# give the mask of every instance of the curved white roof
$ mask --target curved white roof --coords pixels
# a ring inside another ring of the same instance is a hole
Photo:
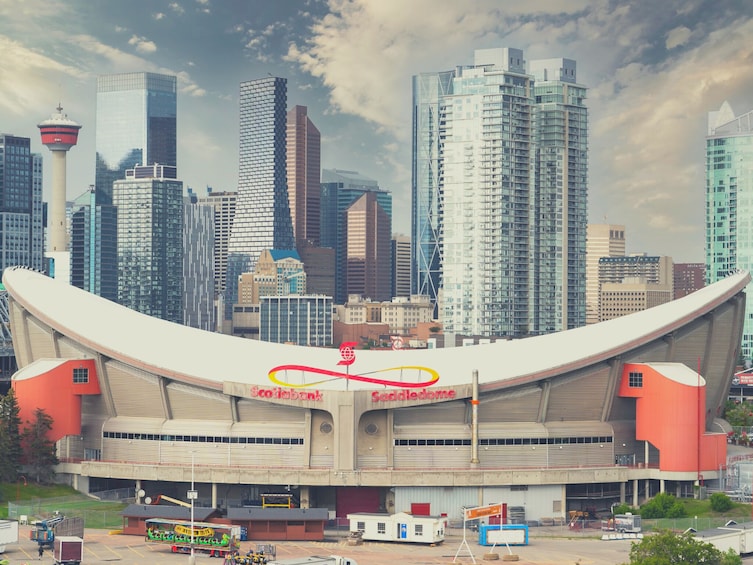
[[[198,330],[144,315],[34,271],[22,268],[9,268],[4,271],[3,282],[11,297],[31,314],[59,332],[100,353],[156,374],[220,390],[224,381],[270,386],[270,370],[283,364],[409,382],[426,381],[428,373],[415,371],[416,367],[432,370],[438,375],[437,387],[469,384],[473,370],[478,370],[480,383],[490,385],[496,381],[521,382],[547,377],[606,359],[664,335],[713,309],[743,290],[750,280],[748,272],[740,272],[678,300],[627,316],[572,330],[542,336],[457,348],[387,351],[355,351],[355,362],[351,366],[337,365],[342,358],[337,348],[315,348],[264,342]],[[290,370],[276,374],[282,385],[310,383],[328,378],[311,371]],[[323,390],[346,390],[345,379],[331,378],[316,385]],[[351,380],[347,384],[347,390],[372,390],[383,386]]]

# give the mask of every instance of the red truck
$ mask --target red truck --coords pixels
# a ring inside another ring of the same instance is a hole
[[[83,558],[83,538],[76,536],[56,536],[54,540],[53,551],[53,560],[56,565],[80,565]]]

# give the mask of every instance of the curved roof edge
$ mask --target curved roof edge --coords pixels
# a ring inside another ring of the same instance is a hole
[[[4,270],[3,281],[11,297],[32,315],[62,334],[101,354],[156,374],[191,383],[216,388],[228,381],[269,385],[271,371],[283,364],[338,371],[341,358],[336,348],[316,348],[256,341],[191,328],[144,315],[29,269],[15,267]],[[439,376],[438,386],[468,384],[475,369],[482,384],[533,379],[602,361],[666,334],[711,311],[744,290],[751,279],[749,272],[741,271],[685,297],[650,309],[597,324],[546,335],[465,347],[422,350],[382,351],[358,351],[350,373],[361,374],[392,371],[395,376],[415,367],[436,371]],[[342,378],[316,385],[323,389],[343,389]],[[349,390],[383,388],[373,384],[350,381]]]

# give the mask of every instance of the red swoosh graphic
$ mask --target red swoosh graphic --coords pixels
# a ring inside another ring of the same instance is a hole
[[[423,366],[402,366],[374,371],[374,374],[393,371],[412,370],[424,371],[432,375],[429,380],[414,383],[369,377],[364,375],[352,374],[344,373],[320,368],[301,365],[280,365],[270,370],[268,376],[271,381],[281,386],[293,388],[303,388],[317,385],[328,381],[331,379],[324,379],[314,382],[302,384],[294,384],[285,382],[277,378],[277,373],[290,370],[308,373],[313,373],[330,377],[339,378],[389,386],[393,386],[403,388],[421,388],[434,385],[439,379],[439,375],[437,371]]]

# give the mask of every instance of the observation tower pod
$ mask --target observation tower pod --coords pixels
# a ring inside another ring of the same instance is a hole
[[[57,113],[38,124],[43,144],[51,150],[53,155],[52,188],[52,197],[50,209],[49,236],[49,252],[67,252],[66,221],[66,153],[77,143],[78,133],[82,126],[69,118],[63,112],[63,107],[59,104],[57,108]]]

